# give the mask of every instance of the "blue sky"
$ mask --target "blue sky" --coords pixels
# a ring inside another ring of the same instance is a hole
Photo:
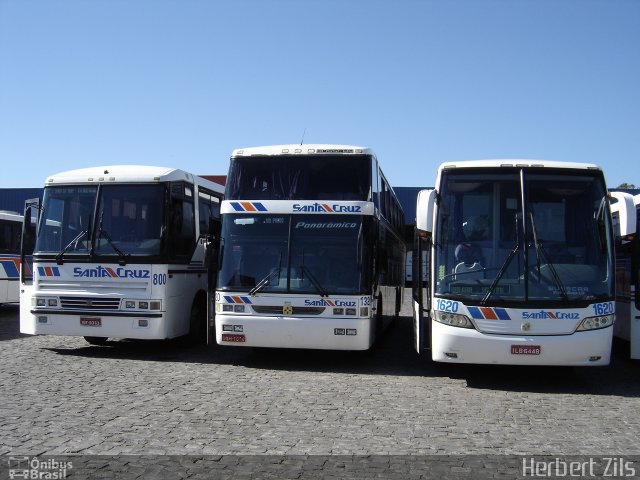
[[[229,155],[233,148],[299,142],[305,129],[305,143],[342,143],[369,146],[376,152],[392,186],[430,186],[440,162],[489,158],[526,158],[597,163],[604,168],[610,188],[624,182],[640,185],[640,0],[100,0],[0,0],[0,161],[3,166],[0,188],[41,186],[49,174],[80,167],[128,163],[174,166],[199,174],[226,174]]]

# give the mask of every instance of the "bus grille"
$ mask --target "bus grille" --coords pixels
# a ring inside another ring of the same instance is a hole
[[[60,297],[61,307],[71,309],[90,309],[113,310],[119,309],[120,303],[120,298],[88,297]]]
[[[323,313],[325,309],[324,307],[307,307],[293,306],[291,315],[319,315]],[[283,306],[261,306],[253,305],[252,307],[255,312],[261,314],[268,314],[283,315]]]

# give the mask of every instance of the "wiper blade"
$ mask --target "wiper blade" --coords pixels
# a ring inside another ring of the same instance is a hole
[[[500,268],[498,272],[489,289],[481,301],[482,306],[483,304],[484,306],[494,292],[499,282],[504,275],[506,271],[512,260],[518,251],[520,246],[517,242],[507,257]]]
[[[530,216],[535,249],[538,263],[538,278],[540,278],[539,256],[540,258],[541,256],[545,263],[548,267],[564,301],[569,301],[569,299],[564,286],[553,263],[552,263],[541,242],[538,241],[536,229],[533,214],[531,211]]]
[[[249,295],[253,296],[259,291],[269,284],[272,279],[273,279],[277,274],[278,278],[281,270],[280,266],[267,275],[253,288],[249,291]]]
[[[104,237],[111,248],[118,254],[119,258],[119,266],[126,266],[126,258],[128,255],[123,252],[116,246],[106,230],[102,228],[103,222],[104,210],[101,214],[99,228],[96,243],[99,243],[100,239]]]
[[[304,264],[300,266],[303,273],[306,272],[307,275],[311,282],[318,291],[320,293],[321,297],[328,297],[328,294],[317,279],[312,273],[308,267],[307,268]]]
[[[63,264],[63,257],[66,252],[73,246],[77,245],[77,243],[81,241],[88,233],[88,229],[82,231],[63,248],[56,256],[56,262],[59,266]]]

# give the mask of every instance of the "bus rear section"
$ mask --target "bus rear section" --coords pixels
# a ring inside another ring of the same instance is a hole
[[[13,212],[0,211],[0,304],[13,303],[17,304],[19,300],[20,258],[20,249],[22,225],[22,216],[17,213]]]
[[[21,333],[83,336],[92,344],[103,344],[108,338],[167,339],[189,334],[194,342],[206,339],[208,282],[206,254],[210,224],[218,222],[222,187],[182,171],[160,167],[132,166],[110,166],[65,172],[49,177],[46,186],[35,235],[33,278],[24,280],[21,302]]]
[[[422,236],[419,245],[430,253],[430,268],[428,284],[414,292],[414,315],[418,337],[415,343],[418,350],[429,348],[434,361],[461,363],[535,365],[605,365],[609,363],[615,315],[613,229],[608,205],[609,199],[602,172],[594,165],[551,162],[512,161],[475,161],[441,165],[435,191],[420,196],[418,204],[418,228]]]
[[[402,286],[404,281],[404,247],[399,232],[403,221],[400,207],[370,150],[361,147],[314,145],[263,147],[235,150],[232,158],[222,210],[223,223],[216,296],[216,340],[220,345],[347,350],[367,350],[400,310]]]

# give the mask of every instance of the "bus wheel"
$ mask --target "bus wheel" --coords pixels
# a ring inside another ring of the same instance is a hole
[[[108,339],[107,337],[106,337],[85,336],[84,337],[84,338],[88,343],[92,345],[101,346],[106,344]]]
[[[193,345],[202,344],[206,342],[206,305],[204,305],[197,298],[192,307],[190,315],[189,343]]]

